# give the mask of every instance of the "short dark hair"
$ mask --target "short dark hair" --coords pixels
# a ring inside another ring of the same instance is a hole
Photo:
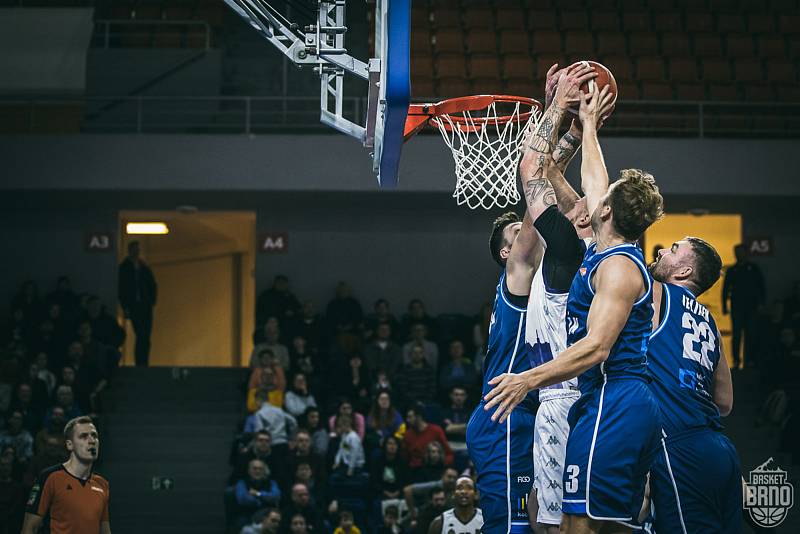
[[[622,237],[629,241],[635,241],[639,239],[647,228],[663,216],[663,199],[652,175],[640,169],[626,169],[621,171],[619,180],[610,191],[607,202],[611,209],[613,216],[613,223],[616,230]]]
[[[67,422],[64,428],[64,438],[67,440],[72,440],[75,428],[79,424],[95,424],[91,417],[87,416],[80,416],[75,418],[74,418]]]
[[[425,420],[425,409],[424,405],[420,402],[412,402],[407,406],[406,411],[406,415],[410,411],[414,411],[415,415],[420,416]]]
[[[722,263],[720,256],[712,245],[702,239],[695,237],[687,237],[686,239],[690,244],[695,255],[695,264],[694,275],[692,281],[695,287],[698,296],[706,291],[714,285],[721,275]]]
[[[519,215],[511,210],[496,218],[493,224],[489,244],[492,257],[501,267],[505,267],[505,262],[500,255],[500,251],[505,245],[505,241],[503,233],[504,229],[509,225],[520,221]]]
[[[349,510],[341,510],[339,513],[339,519],[342,520],[346,518],[353,519],[353,513]]]

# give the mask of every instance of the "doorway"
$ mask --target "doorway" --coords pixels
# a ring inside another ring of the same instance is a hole
[[[120,231],[119,261],[124,260],[130,241],[139,241],[142,257],[152,270],[158,286],[158,299],[154,311],[149,366],[240,366],[252,349],[253,313],[255,297],[255,212],[241,212],[121,211],[119,215]],[[169,233],[157,235],[130,235],[125,231],[128,222],[163,222]],[[130,321],[125,321],[126,337],[123,353],[124,365],[133,365],[135,336]]]
[[[734,214],[725,215],[713,214],[696,215],[684,214],[668,214],[648,229],[645,235],[645,255],[648,262],[653,261],[656,248],[670,247],[672,243],[688,235],[700,237],[714,246],[721,258],[724,269],[736,262],[732,248],[742,240],[742,215]],[[729,365],[733,362],[731,351],[731,328],[730,315],[722,315],[722,293],[723,277],[698,299],[713,315],[722,336]]]

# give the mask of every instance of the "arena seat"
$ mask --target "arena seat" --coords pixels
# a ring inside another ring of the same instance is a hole
[[[731,66],[727,59],[707,59],[701,63],[700,71],[701,71],[704,82],[729,82],[731,79]]]
[[[548,30],[539,30],[532,33],[532,46],[535,53],[559,53],[562,51],[561,38],[561,33],[556,31]]]
[[[461,18],[458,10],[445,8],[439,8],[432,11],[429,17],[431,24],[437,28],[461,28]]]
[[[664,33],[661,38],[662,54],[668,57],[685,57],[690,55],[690,43],[688,35],[684,33]]]
[[[615,32],[605,32],[597,34],[597,53],[602,56],[609,54],[609,55],[626,54],[627,51],[625,38],[623,34]]]
[[[735,58],[747,58],[755,56],[755,48],[752,36],[743,32],[742,34],[729,34],[726,38],[726,53],[728,57]]]
[[[469,53],[497,53],[497,44],[496,33],[486,30],[471,30],[467,36],[466,43],[467,49]]]
[[[582,10],[580,11],[561,11],[559,19],[559,26],[563,31],[579,30],[585,31],[589,27],[587,14],[587,10]]]
[[[464,49],[464,33],[459,29],[443,29],[437,31],[432,41],[436,53],[461,53]]]
[[[435,64],[437,75],[441,77],[454,78],[466,78],[467,73],[466,68],[465,56],[462,54],[443,54],[436,57]]]
[[[511,55],[507,55],[503,57],[503,77],[507,79],[520,78],[524,79],[533,77],[534,73],[535,64],[530,56],[526,54],[515,54]]]
[[[761,61],[756,59],[739,59],[734,64],[735,75],[736,81],[742,83],[759,82],[764,79]]]
[[[760,35],[758,38],[758,55],[764,58],[781,57],[786,57],[785,41],[782,36],[770,35]]]
[[[708,33],[694,35],[694,50],[696,56],[703,57],[722,57],[722,50],[721,39],[718,34]]]
[[[471,77],[475,79],[477,84],[477,78],[490,78],[499,79],[500,75],[499,63],[497,55],[491,54],[483,54],[479,55],[472,55],[469,59],[469,69]]]
[[[637,59],[636,79],[640,81],[655,81],[660,82],[665,79],[665,74],[664,61],[659,57],[646,57]]]
[[[591,33],[583,31],[572,31],[566,33],[565,40],[565,50],[572,54],[578,54],[587,57],[593,57],[595,49],[593,37]]]
[[[463,24],[466,29],[494,29],[494,19],[491,9],[480,7],[467,7],[463,12]]]
[[[618,32],[620,28],[619,12],[613,11],[606,12],[602,11],[596,11],[592,13],[591,20],[591,28],[595,31],[601,31]]]
[[[521,9],[515,9],[508,7],[502,7],[497,10],[496,25],[497,30],[525,30],[525,22],[524,11]]]
[[[694,82],[698,80],[698,76],[697,61],[693,58],[676,58],[671,60],[670,61],[670,66],[669,77],[672,81],[683,82]]]

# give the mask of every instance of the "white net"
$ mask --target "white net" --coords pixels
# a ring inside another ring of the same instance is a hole
[[[446,143],[451,150],[455,164],[456,186],[453,195],[459,205],[465,204],[472,209],[480,207],[487,209],[495,207],[503,208],[515,204],[521,199],[516,183],[517,168],[521,153],[519,149],[525,135],[532,123],[538,125],[541,115],[537,107],[520,102],[492,102],[487,108],[477,111],[466,111],[432,117],[431,122],[437,125]],[[501,107],[502,114],[498,115],[497,107]],[[498,122],[498,116],[504,117]]]

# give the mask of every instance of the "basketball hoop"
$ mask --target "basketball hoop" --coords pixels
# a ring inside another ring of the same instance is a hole
[[[465,204],[472,209],[480,208],[489,209],[495,207],[504,208],[519,201],[520,197],[516,184],[517,167],[521,154],[519,148],[531,124],[538,124],[541,117],[542,105],[536,100],[525,97],[501,95],[479,95],[448,99],[435,104],[413,104],[409,106],[404,135],[407,140],[429,123],[437,127],[452,153],[455,165],[456,185],[453,195],[459,205]]]

